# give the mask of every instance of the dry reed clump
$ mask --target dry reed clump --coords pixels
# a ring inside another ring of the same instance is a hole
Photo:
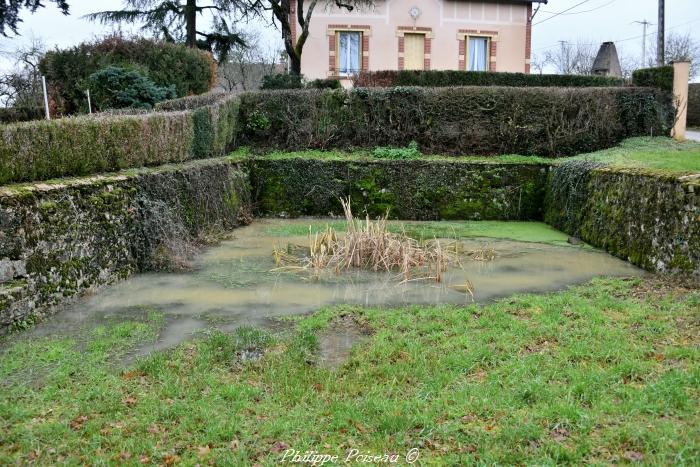
[[[368,216],[364,221],[355,218],[352,213],[349,199],[341,200],[346,219],[347,231],[345,235],[339,237],[332,227],[327,227],[324,232],[310,235],[308,249],[291,245],[284,249],[276,247],[273,253],[278,271],[287,270],[315,271],[332,270],[336,273],[353,268],[359,268],[379,272],[398,272],[405,282],[417,280],[432,280],[439,282],[450,264],[459,263],[459,244],[444,245],[437,239],[420,242],[403,233],[389,232],[387,224],[387,215],[373,222]]]

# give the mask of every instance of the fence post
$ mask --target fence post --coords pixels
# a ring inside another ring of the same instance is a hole
[[[671,136],[677,140],[681,141],[685,140],[687,119],[690,62],[688,61],[673,62],[674,73],[673,88],[673,94],[674,104],[676,111],[676,116]]]
[[[46,80],[45,76],[42,76],[42,80],[43,92],[45,111],[45,115],[47,120],[50,120],[50,114],[48,97],[47,90]]]

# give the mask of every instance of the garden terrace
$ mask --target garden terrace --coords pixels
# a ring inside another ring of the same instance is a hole
[[[287,449],[403,453],[418,447],[421,462],[462,465],[473,463],[691,463],[700,456],[698,363],[700,250],[700,145],[656,137],[624,138],[668,132],[669,94],[652,88],[490,89],[461,88],[275,92],[226,96],[208,95],[161,103],[158,112],[3,126],[0,173],[0,185],[0,332],[19,331],[0,337],[0,463],[220,463],[241,465],[278,462]],[[389,222],[387,231],[418,242],[442,242],[469,263],[444,271],[444,283],[396,282],[395,274],[357,269],[344,275],[275,270],[273,251],[292,257],[310,246],[317,233],[343,234],[337,218],[289,220],[254,220],[255,216],[328,216],[342,214],[339,197],[348,197],[356,213],[413,220]],[[455,110],[450,98],[480,105],[455,116],[439,109]],[[652,276],[634,266],[673,277]]]
[[[422,157],[409,148],[409,160],[379,159],[375,155],[404,154],[405,149],[356,152],[251,153],[243,149],[225,158],[196,161],[150,169],[129,170],[112,175],[7,186],[0,189],[0,213],[3,219],[0,249],[4,274],[0,301],[4,326],[33,319],[48,308],[93,287],[120,279],[133,272],[153,270],[174,256],[177,264],[187,255],[188,245],[210,229],[219,230],[249,221],[251,214],[267,216],[317,216],[342,215],[339,198],[349,196],[357,212],[377,216],[388,213],[393,218],[421,220],[544,220],[567,233],[651,271],[700,274],[698,177],[699,145],[658,138],[631,140],[614,149],[563,160],[506,156],[491,158]]]

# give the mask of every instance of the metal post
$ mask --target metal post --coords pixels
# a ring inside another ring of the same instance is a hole
[[[658,16],[658,23],[657,46],[657,66],[663,66],[665,63],[665,0],[659,0],[658,7],[659,7]]]
[[[642,61],[641,66],[644,67],[646,66],[646,43],[647,31],[647,27],[649,23],[649,22],[645,20],[642,22],[643,26],[643,32],[642,53]]]
[[[88,88],[86,91],[88,104],[89,110],[89,114],[92,114],[91,101],[90,95],[90,91]]]
[[[50,117],[49,104],[47,90],[46,80],[45,76],[42,76],[43,94],[45,107],[45,111],[46,119],[48,120],[52,119]]]

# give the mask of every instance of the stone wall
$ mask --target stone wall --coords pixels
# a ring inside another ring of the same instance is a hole
[[[255,158],[249,162],[251,184],[258,214],[268,216],[312,216],[343,215],[338,198],[350,195],[355,213],[366,212],[373,216],[383,215],[389,210],[390,217],[408,220],[445,220],[460,219],[521,220],[542,218],[542,203],[549,168],[545,165],[529,164],[473,163],[445,160],[403,160],[385,161],[359,160],[355,161],[290,158],[278,159]]]
[[[545,206],[545,222],[571,235],[577,236],[588,243],[650,271],[691,273],[700,277],[700,180],[691,176],[686,177],[589,167],[582,163],[577,166],[565,164],[551,172]]]
[[[689,97],[688,101],[687,124],[690,127],[700,127],[700,83],[691,83],[689,86]]]
[[[89,290],[138,272],[183,267],[194,246],[213,232],[229,229],[249,220],[253,207],[258,215],[290,216],[342,214],[338,197],[351,196],[355,213],[380,216],[389,210],[391,217],[409,220],[544,220],[551,225],[648,270],[700,274],[700,179],[607,169],[586,161],[567,163],[553,169],[542,164],[469,163],[444,159],[420,160],[342,160],[260,157],[247,160],[212,159],[91,177],[0,187],[0,330],[27,325],[65,301]]]
[[[248,217],[250,187],[245,170],[225,159],[208,160],[78,179],[66,179],[53,183],[0,186],[0,330],[28,323],[50,311],[52,307],[91,288],[107,284],[135,272],[182,266],[195,243],[214,229],[232,228]]]

